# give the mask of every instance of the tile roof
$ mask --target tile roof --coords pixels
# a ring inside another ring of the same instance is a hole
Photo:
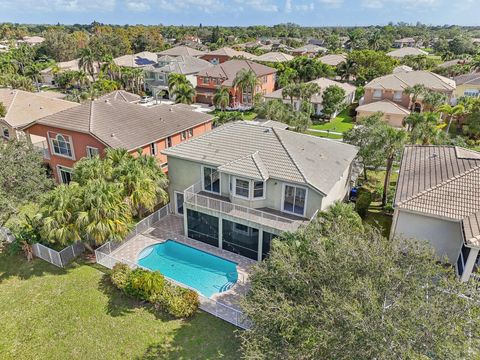
[[[401,65],[399,66],[398,66],[393,69],[393,73],[409,72],[413,71],[413,68],[410,67],[406,65]]]
[[[227,172],[259,179],[271,178],[296,183],[309,185],[324,194],[328,194],[334,185],[339,181],[354,159],[358,151],[356,147],[342,143],[286,130],[249,123],[240,121],[222,126],[213,131],[163,151],[168,156],[178,157],[219,167]]]
[[[291,61],[294,57],[291,55],[279,52],[269,52],[262,55],[258,56],[257,55],[256,61],[265,62],[276,62],[274,63]]]
[[[472,74],[467,74],[458,76],[454,78],[455,81],[457,86],[460,85],[480,85],[480,73],[470,73]]]
[[[464,232],[466,243],[471,246],[480,247],[480,200],[480,153],[466,149],[450,146],[407,146],[404,151],[400,168],[394,205],[400,208],[435,216],[442,217],[461,222]]]
[[[139,95],[125,91],[126,90],[117,90],[102,96],[98,99],[101,100],[117,100],[126,102],[131,103],[137,102],[142,98]]]
[[[172,48],[162,51],[157,54],[160,56],[166,55],[173,56],[192,56],[197,57],[206,54],[206,52],[197,50],[189,47],[187,46],[177,46]]]
[[[34,123],[91,134],[109,146],[115,148],[124,148],[130,151],[150,143],[212,120],[212,116],[183,107],[164,105],[149,107],[118,100],[96,100],[38,120]]]
[[[114,59],[115,65],[123,67],[134,67],[132,68],[142,67],[155,64],[157,61],[158,56],[154,53],[146,51],[135,54],[129,54],[118,57]]]
[[[312,44],[309,44],[293,49],[292,52],[297,53],[313,53],[326,52],[327,50],[326,48],[316,45]]]
[[[7,110],[7,114],[5,120],[9,125],[15,128],[23,126],[45,116],[59,112],[66,109],[79,106],[80,104],[48,96],[45,96],[40,93],[33,93],[21,90],[16,90],[5,88],[0,88],[0,102],[3,103]]]
[[[203,70],[199,71],[197,75],[200,76],[207,77],[224,78],[223,86],[232,86],[237,73],[243,69],[249,69],[253,70],[258,77],[274,73],[276,73],[276,69],[260,64],[247,60],[230,60],[225,62]]]
[[[187,75],[191,74],[195,74],[202,70],[207,68],[215,66],[209,62],[205,60],[200,59],[196,57],[179,55],[175,57],[163,56],[158,59],[159,66],[149,66],[145,68],[145,70],[162,73],[175,73]]]
[[[409,87],[412,87],[417,84],[422,84],[427,88],[431,90],[442,91],[447,91],[445,92],[453,91],[456,87],[455,81],[428,71],[412,71],[410,72],[400,72],[379,77],[369,82],[365,87],[365,89],[382,89],[402,91]]]
[[[246,59],[250,60],[254,60],[258,57],[254,55],[244,51],[238,51],[233,49],[229,47],[224,47],[210,52],[205,55],[222,56],[227,56],[231,58],[236,57],[243,57]]]
[[[428,53],[420,49],[412,47],[404,47],[387,53],[387,55],[393,57],[398,58],[402,58],[406,56],[413,56],[428,55]]]
[[[330,54],[320,57],[318,60],[323,63],[329,65],[333,66],[337,66],[341,63],[345,62],[346,60],[346,56],[342,54]]]
[[[362,105],[357,107],[356,111],[379,112],[386,114],[409,115],[410,111],[402,106],[391,101],[387,99],[382,100]]]

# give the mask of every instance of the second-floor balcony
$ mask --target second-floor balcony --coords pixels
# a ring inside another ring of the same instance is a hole
[[[191,186],[184,191],[184,203],[189,204],[197,208],[202,208],[215,211],[227,215],[245,220],[282,231],[295,231],[300,227],[306,225],[312,220],[293,215],[286,214],[274,209],[266,208],[255,209],[232,203],[229,198],[203,191],[201,182]]]

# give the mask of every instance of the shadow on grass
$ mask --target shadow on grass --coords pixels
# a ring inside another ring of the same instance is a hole
[[[62,275],[67,273],[68,269],[59,268],[41,259],[35,258],[29,262],[24,258],[22,254],[10,254],[7,248],[2,252],[0,252],[0,283],[10,278],[15,277],[24,280],[34,277],[49,275]]]
[[[189,359],[240,359],[238,332],[234,326],[226,323],[224,321],[202,311],[198,311],[193,318],[182,321],[182,326],[175,331],[172,341],[155,344],[150,345],[142,356],[136,358],[136,360],[154,360],[161,359],[166,360]]]

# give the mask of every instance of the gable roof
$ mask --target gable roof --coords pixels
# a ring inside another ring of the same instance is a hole
[[[137,102],[142,98],[138,95],[133,93],[128,92],[124,90],[117,90],[112,92],[111,92],[100,97],[99,100],[116,100],[123,101],[128,103],[132,103]]]
[[[209,62],[205,60],[200,59],[196,57],[180,55],[175,57],[163,56],[159,58],[159,64],[163,64],[163,66],[149,66],[144,69],[155,72],[170,73],[175,73],[187,75],[190,74],[195,74],[201,70],[210,67],[215,66]]]
[[[320,57],[318,60],[323,63],[332,66],[337,66],[341,63],[345,62],[346,60],[346,56],[343,54],[331,54]]]
[[[198,72],[197,76],[207,77],[224,78],[223,86],[233,86],[233,82],[238,72],[243,69],[249,69],[253,70],[258,77],[263,76],[274,73],[277,71],[276,69],[260,64],[247,60],[230,60],[223,63],[215,65],[212,67],[204,69]]]
[[[5,88],[0,88],[0,102],[3,103],[7,110],[7,113],[4,119],[11,127],[18,128],[45,116],[59,112],[63,110],[78,106],[80,104],[48,96],[43,96],[42,93],[33,93],[21,90],[16,90]]]
[[[269,52],[262,55],[256,57],[255,61],[268,62],[285,62],[290,61],[294,58],[292,55],[286,54],[279,52]]]
[[[399,72],[376,78],[369,82],[365,87],[365,89],[382,89],[402,91],[409,87],[412,87],[417,84],[422,84],[428,89],[432,90],[449,92],[454,90],[456,87],[455,81],[429,71],[412,71],[410,72]]]
[[[406,56],[413,56],[428,55],[428,53],[427,52],[417,48],[413,47],[404,47],[387,53],[388,56],[398,58],[402,58]]]
[[[311,44],[306,44],[306,45],[296,48],[291,51],[294,53],[314,53],[325,52],[328,50],[325,48],[317,45]]]
[[[480,247],[480,153],[471,150],[450,146],[407,146],[404,151],[400,168],[395,199],[395,207],[461,222],[464,233],[466,243],[471,246]]]
[[[393,69],[393,73],[409,72],[414,71],[413,68],[410,67],[406,65],[401,65],[399,66],[398,66]]]
[[[158,56],[154,53],[146,51],[135,54],[129,54],[118,57],[114,59],[115,65],[122,67],[131,67],[133,68],[142,67],[155,64],[157,61]]]
[[[206,54],[206,52],[197,50],[187,46],[178,46],[156,53],[160,56],[166,55],[171,56],[190,56],[197,57]]]
[[[66,129],[91,134],[112,148],[124,148],[130,151],[158,140],[212,120],[212,116],[183,107],[164,105],[149,107],[118,100],[103,100],[99,99],[40,119],[26,127],[36,124],[40,124],[62,129]]]
[[[208,133],[163,151],[166,155],[185,159],[215,166],[220,170],[232,174],[259,179],[271,178],[310,186],[324,194],[328,194],[332,188],[341,178],[356,156],[358,150],[354,146],[326,139],[262,125],[257,125],[245,122],[235,122],[220,127]]]
[[[210,52],[205,55],[220,56],[227,56],[231,58],[236,57],[243,57],[249,60],[255,60],[257,57],[254,55],[244,51],[238,51],[233,49],[229,47],[224,47]]]
[[[362,105],[357,107],[355,111],[360,111],[375,112],[373,113],[380,112],[386,114],[409,115],[410,111],[402,106],[398,104],[387,99],[382,100]]]
[[[480,85],[480,73],[470,73],[472,74],[467,74],[458,76],[454,78],[456,85]]]

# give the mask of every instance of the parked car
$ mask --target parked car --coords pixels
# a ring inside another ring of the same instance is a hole
[[[153,98],[149,96],[143,96],[139,102],[139,103],[144,104],[146,104],[154,100],[153,99]]]

